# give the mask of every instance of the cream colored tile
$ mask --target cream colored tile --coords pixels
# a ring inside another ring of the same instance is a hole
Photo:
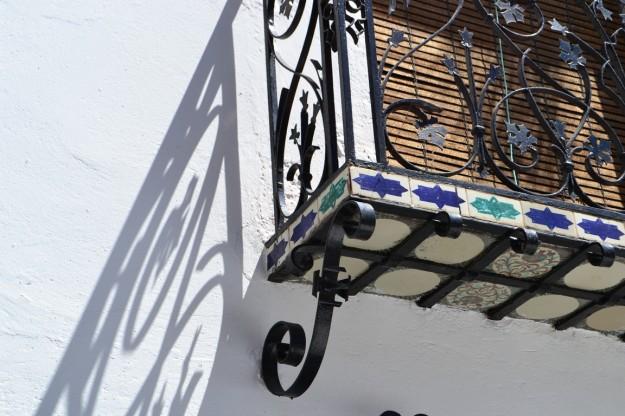
[[[578,235],[580,238],[593,241],[598,241],[621,246],[625,246],[625,231],[622,223],[610,220],[603,219],[592,216],[579,213],[575,213],[575,223]]]
[[[422,181],[414,178],[410,178],[410,190],[412,201],[412,205],[415,207],[433,211],[445,211],[460,214],[460,207],[466,200],[459,196],[455,186]]]
[[[352,193],[366,198],[393,202],[411,206],[411,196],[409,178],[403,176],[372,170],[355,167],[351,169],[351,179]]]
[[[525,226],[530,229],[573,237],[577,237],[577,229],[575,225],[575,219],[574,212],[564,210],[526,201],[521,202]]]

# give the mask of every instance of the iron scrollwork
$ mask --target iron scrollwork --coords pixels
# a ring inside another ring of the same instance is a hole
[[[314,277],[313,294],[318,300],[313,332],[307,355],[304,360],[306,348],[306,335],[301,325],[282,321],[275,324],[268,333],[263,347],[261,374],[266,385],[273,394],[293,398],[298,397],[306,391],[315,378],[323,359],[329,335],[334,308],[341,306],[341,302],[336,299],[337,296],[347,302],[348,296],[349,279],[338,280],[339,273],[343,271],[340,267],[341,250],[344,236],[365,240],[371,236],[375,227],[376,218],[374,208],[368,204],[349,200],[341,206],[333,218],[328,232],[321,271],[316,271]],[[278,364],[297,366],[304,361],[298,377],[289,388],[285,389],[280,382],[278,371]],[[312,264],[312,259],[301,259],[309,268]],[[290,339],[289,343],[283,343],[283,337],[288,334]]]
[[[321,183],[338,170],[339,162],[334,96],[333,60],[338,59],[340,88],[349,90],[349,76],[347,70],[347,55],[342,37],[347,33],[356,44],[367,28],[366,0],[265,0],[264,11],[271,142],[276,229],[288,220],[308,199]],[[296,40],[302,39],[296,62],[289,63],[290,56],[280,56],[279,45]],[[313,158],[323,160],[321,168],[313,176]],[[286,75],[287,82],[282,86],[278,85],[277,71]],[[343,111],[344,122],[351,130],[351,119],[344,106]],[[353,140],[348,143],[348,133],[344,132],[346,153]],[[314,44],[318,38],[319,57],[314,54]],[[341,98],[345,100],[345,91],[341,91]],[[333,57],[333,52],[338,52],[338,58]]]
[[[603,208],[607,207],[589,196],[577,180],[578,164],[593,181],[601,185],[625,185],[625,150],[615,129],[593,106],[593,89],[586,59],[592,59],[601,68],[596,78],[598,87],[625,111],[625,69],[616,47],[625,40],[625,3],[621,1],[621,18],[624,23],[609,34],[605,24],[614,18],[615,13],[600,0],[595,0],[588,4],[583,0],[574,0],[591,21],[601,39],[602,47],[597,49],[555,18],[548,21],[537,0],[524,2],[496,0],[490,9],[480,0],[474,0],[474,6],[493,32],[498,42],[518,59],[518,88],[502,93],[489,115],[484,104],[491,94],[489,87],[503,79],[501,65],[491,65],[480,90],[477,85],[473,59],[473,33],[466,27],[458,31],[464,59],[462,73],[454,55],[442,56],[441,67],[450,74],[470,117],[472,143],[465,163],[450,169],[428,167],[427,160],[433,160],[432,152],[445,149],[448,130],[440,122],[442,109],[430,101],[415,97],[393,101],[384,108],[384,127],[388,152],[405,168],[442,176],[452,176],[473,168],[482,176],[492,175],[515,191],[544,196],[566,195],[580,199],[588,205]],[[416,53],[454,26],[465,5],[464,0],[459,0],[445,23],[415,45],[405,32],[393,29],[378,67],[382,94],[387,88],[389,82],[403,63],[412,62]],[[559,43],[560,57],[568,71],[573,71],[579,79],[582,93],[577,94],[564,86],[560,80],[553,77],[531,56],[532,49],[524,47],[522,43],[534,42],[548,29],[562,35]],[[389,118],[398,112],[414,116],[418,142],[422,143],[423,164],[408,160],[396,147],[389,134]],[[548,151],[557,162],[559,179],[553,189],[541,190],[525,186],[518,179],[518,175],[532,172],[544,159]],[[581,114],[572,126],[551,116],[545,102],[550,100],[565,104]],[[509,112],[512,102],[523,99],[529,108],[534,127],[515,119]],[[392,63],[388,63],[390,52],[410,42],[408,50]],[[540,79],[540,85],[531,85],[528,79],[529,70]],[[601,170],[609,163],[614,175],[606,176]],[[389,0],[389,14],[396,11],[397,1]],[[501,124],[501,112],[508,112],[505,122]],[[593,133],[592,126],[599,127],[601,134]],[[410,1],[404,0],[404,9],[410,8]],[[521,23],[525,31],[514,28]],[[433,149],[428,155],[427,148]]]
[[[326,78],[331,80],[331,69],[326,68],[317,60],[310,58],[313,44],[318,25],[323,25],[323,19],[319,19],[320,6],[316,2],[307,8],[305,0],[281,0],[278,7],[275,0],[265,0],[265,29],[269,99],[270,125],[276,228],[288,219],[297,209],[303,205],[314,190],[311,168],[313,157],[321,148],[321,143],[315,143],[315,133],[319,131],[319,124],[323,125],[323,135],[326,141],[323,172],[317,180],[321,182],[337,168],[336,151],[334,125],[333,100],[331,91],[325,83]],[[300,53],[294,66],[279,54],[277,46],[279,42],[289,39],[304,30]],[[287,181],[295,183],[297,179],[299,188],[294,198],[293,208],[289,209],[285,187]],[[285,87],[278,89],[277,83],[276,68],[288,74],[290,79]],[[287,147],[291,142],[295,147],[298,160],[293,162],[287,160]],[[292,122],[291,116],[295,114],[294,107],[300,103],[299,120]],[[321,43],[322,57],[327,57],[326,47]],[[307,67],[311,67],[316,79],[307,74]],[[284,21],[280,30],[277,26],[277,19]],[[308,14],[307,24],[304,18],[307,10]],[[275,96],[279,89],[279,96]]]

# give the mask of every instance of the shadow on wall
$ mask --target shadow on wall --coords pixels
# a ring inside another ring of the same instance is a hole
[[[232,24],[241,4],[241,0],[232,0],[227,2],[159,150],[70,341],[35,414],[41,416],[62,412],[63,402],[67,406],[65,414],[72,416],[93,415],[113,348],[121,344],[125,352],[135,352],[153,328],[159,313],[166,314],[168,320],[155,357],[148,372],[139,376],[144,377],[126,415],[161,415],[167,407],[169,414],[183,415],[202,376],[202,371],[189,374],[190,362],[202,328],[197,329],[185,356],[177,388],[158,383],[165,364],[182,333],[200,304],[213,289],[220,287],[223,298],[223,320],[242,302],[242,261],[240,171],[238,155],[236,87]],[[202,253],[200,244],[205,234],[222,169],[226,192],[227,240]],[[214,147],[203,178],[193,177],[188,184],[182,183],[183,174],[209,126],[217,126]],[[193,273],[202,270],[212,260],[221,255],[224,273],[207,277],[202,287],[188,290]],[[174,207],[172,201],[175,190],[186,186],[186,194],[181,205]],[[145,295],[159,279],[160,290],[154,300],[144,301]],[[217,358],[227,341],[228,328],[221,328]],[[170,404],[166,407],[164,400],[166,389],[176,389]],[[174,298],[172,310],[163,310],[167,299],[169,305]],[[214,104],[219,95],[222,101],[221,105]]]

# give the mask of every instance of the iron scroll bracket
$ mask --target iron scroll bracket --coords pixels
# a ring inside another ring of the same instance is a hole
[[[307,355],[305,357],[306,345],[306,336],[303,327],[299,324],[282,321],[276,323],[269,331],[265,340],[262,354],[261,375],[269,391],[275,395],[296,398],[303,394],[310,386],[316,377],[324,356],[329,336],[334,308],[342,305],[337,299],[337,295],[347,302],[348,297],[349,279],[339,281],[340,262],[344,236],[365,240],[373,234],[376,221],[375,209],[369,204],[356,201],[347,201],[340,206],[330,223],[325,246],[322,269],[316,272],[313,283],[313,295],[317,297],[317,308],[313,330]],[[278,365],[282,364],[296,367],[304,361],[297,378],[287,390],[282,386],[278,373]],[[283,338],[289,334],[289,342],[283,342]],[[308,265],[313,263],[308,259]]]

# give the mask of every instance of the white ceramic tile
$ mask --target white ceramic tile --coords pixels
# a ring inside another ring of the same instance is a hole
[[[522,200],[521,204],[523,212],[523,218],[526,227],[535,230],[573,237],[577,237],[577,231],[574,212],[564,210]]]
[[[579,213],[575,213],[575,223],[577,231],[579,237],[587,240],[604,242],[615,245],[625,246],[625,230],[622,223],[610,220],[602,219],[592,216]]]
[[[456,191],[459,197],[464,201],[460,205],[460,214],[463,216],[469,216],[469,209],[467,191],[465,188],[460,187],[456,187]]]
[[[419,208],[435,211],[445,211],[460,214],[460,207],[466,200],[459,196],[455,186],[422,181],[414,178],[410,178],[410,190],[413,206]]]
[[[367,198],[388,201],[407,205],[411,205],[411,196],[409,178],[389,173],[355,167],[350,168],[351,178],[352,193]]]
[[[471,190],[467,190],[467,201],[469,216],[479,219],[488,221],[501,223],[523,227],[524,225],[521,205],[519,201],[503,197]]]

